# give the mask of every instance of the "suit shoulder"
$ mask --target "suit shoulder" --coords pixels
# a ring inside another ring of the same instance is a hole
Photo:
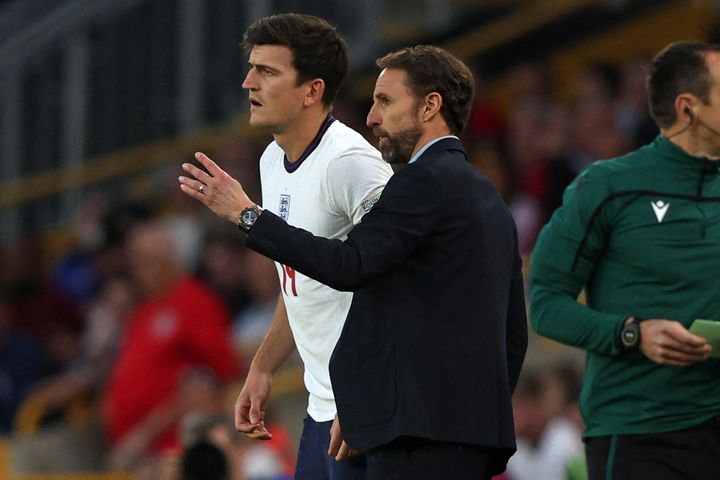
[[[447,183],[447,180],[456,176],[461,177],[472,177],[476,179],[482,178],[490,182],[485,176],[480,174],[468,161],[463,151],[455,149],[450,149],[437,152],[433,152],[429,157],[417,162],[413,163],[419,170],[424,171],[436,178],[441,182]]]

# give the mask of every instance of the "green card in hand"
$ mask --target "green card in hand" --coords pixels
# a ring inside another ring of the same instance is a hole
[[[700,319],[695,319],[689,330],[690,332],[703,337],[709,342],[712,347],[712,351],[709,357],[720,357],[720,321]]]

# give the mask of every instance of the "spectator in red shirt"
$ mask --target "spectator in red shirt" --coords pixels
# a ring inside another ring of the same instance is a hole
[[[218,385],[237,377],[237,364],[231,345],[230,319],[225,307],[212,291],[185,272],[166,232],[156,225],[141,225],[131,232],[127,244],[128,264],[142,296],[129,321],[105,394],[105,414],[109,437],[113,447],[111,462],[113,468],[129,469],[143,459],[152,458],[170,451],[179,453],[178,422],[187,411],[213,411],[222,408]]]

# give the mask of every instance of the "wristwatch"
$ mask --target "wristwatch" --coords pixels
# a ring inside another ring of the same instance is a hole
[[[620,332],[620,339],[624,350],[630,350],[635,349],[638,347],[640,340],[640,324],[643,319],[636,317],[630,317],[629,322],[627,319]]]
[[[238,218],[237,225],[241,230],[247,233],[249,232],[256,222],[259,216],[262,212],[262,209],[258,205],[253,205],[242,210]]]

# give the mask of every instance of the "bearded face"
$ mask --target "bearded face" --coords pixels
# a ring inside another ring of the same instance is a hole
[[[383,159],[390,164],[403,164],[408,163],[419,140],[422,135],[422,131],[417,124],[416,125],[394,132],[390,132],[381,128],[374,129],[373,133],[378,137],[379,141],[378,145]]]
[[[406,72],[402,70],[389,68],[382,71],[376,82],[373,105],[368,113],[367,124],[378,139],[378,147],[384,160],[392,164],[408,163],[423,134],[420,114],[422,102],[408,86]]]

